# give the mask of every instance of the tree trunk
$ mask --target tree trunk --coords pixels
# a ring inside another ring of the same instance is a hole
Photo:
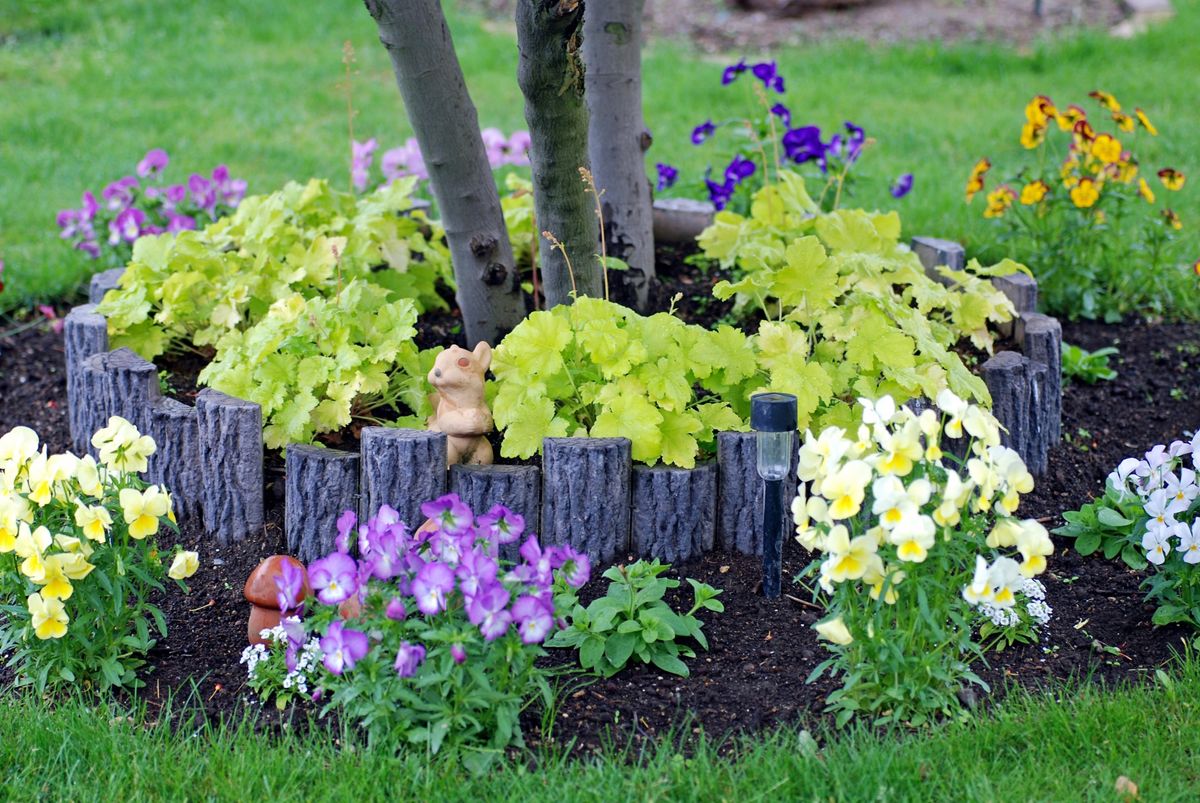
[[[651,281],[655,272],[651,185],[645,171],[644,153],[652,141],[643,121],[641,79],[642,20],[645,0],[610,0],[590,4],[585,15],[583,56],[586,66],[586,95],[589,113],[589,154],[597,188],[601,191],[605,243],[608,256],[623,260],[630,268],[620,276],[630,300],[641,312],[646,310]]]
[[[381,41],[390,55],[399,89],[426,165],[451,252],[467,340],[470,347],[482,340],[494,343],[524,318],[524,301],[494,179],[481,138],[476,109],[469,95],[439,0],[364,0],[367,9],[378,25]]]
[[[526,100],[525,113],[532,141],[530,150],[537,228],[552,235],[562,248],[543,242],[538,252],[548,307],[571,302],[572,293],[604,298],[604,272],[596,256],[599,243],[599,228],[595,213],[595,201],[583,182],[578,168],[588,167],[588,114],[584,96],[584,70],[580,52],[583,29],[584,0],[517,0],[516,23],[520,54],[517,78]]]

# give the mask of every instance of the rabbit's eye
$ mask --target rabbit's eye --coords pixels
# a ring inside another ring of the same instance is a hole
[[[470,364],[470,360],[467,358],[461,358],[457,361],[459,366],[464,367],[468,367]]]

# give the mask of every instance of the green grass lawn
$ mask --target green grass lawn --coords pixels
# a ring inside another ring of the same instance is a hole
[[[323,729],[299,736],[264,737],[245,726],[185,726],[173,730],[139,715],[128,719],[119,708],[71,702],[54,711],[23,698],[0,703],[0,797],[9,801],[44,800],[413,800],[684,801],[935,800],[958,801],[1124,801],[1113,787],[1121,775],[1133,781],[1146,801],[1193,801],[1200,780],[1200,666],[1193,659],[1172,677],[1163,673],[1138,687],[1106,692],[1093,685],[1036,694],[1017,692],[974,723],[950,725],[925,734],[890,736],[855,730],[835,735],[820,747],[808,733],[787,731],[737,746],[732,755],[720,758],[710,744],[686,757],[665,747],[642,757],[618,751],[579,761],[544,754],[497,766],[482,777],[470,777],[451,759],[348,746]]]
[[[213,0],[203,3],[159,3],[148,0],[7,0],[0,22],[0,255],[8,263],[0,309],[61,296],[98,266],[60,243],[53,219],[58,208],[78,204],[80,193],[128,173],[147,148],[164,147],[172,156],[171,176],[179,178],[222,162],[250,181],[251,191],[270,191],[289,179],[346,175],[349,160],[345,103],[340,91],[342,42],[349,39],[358,51],[354,126],[360,139],[376,135],[385,149],[410,135],[386,55],[377,42],[373,23],[358,0],[288,3],[277,0]],[[986,153],[1001,167],[1021,154],[1017,138],[1025,101],[1041,92],[1063,103],[1084,101],[1086,92],[1099,86],[1148,111],[1163,133],[1141,154],[1148,165],[1172,164],[1196,175],[1189,190],[1200,183],[1200,114],[1194,100],[1200,96],[1200,2],[1178,0],[1178,19],[1130,42],[1095,33],[1021,50],[979,45],[877,47],[851,43],[815,45],[776,54],[789,82],[787,98],[797,118],[830,127],[853,119],[879,140],[864,167],[881,178],[914,171],[915,191],[899,204],[908,233],[927,232],[977,242],[982,231],[981,200],[970,210],[961,203],[965,175],[976,158]],[[648,158],[675,163],[697,177],[707,153],[689,144],[688,133],[701,120],[738,114],[728,100],[746,101],[745,91],[718,84],[723,60],[698,57],[679,44],[654,43],[645,54],[646,116],[657,141]],[[522,102],[515,80],[516,46],[509,21],[485,21],[456,13],[448,1],[456,45],[483,124],[510,130],[523,126]],[[1186,189],[1176,205],[1185,222],[1200,230],[1200,195]],[[1200,257],[1200,238],[1192,233],[1190,250]]]

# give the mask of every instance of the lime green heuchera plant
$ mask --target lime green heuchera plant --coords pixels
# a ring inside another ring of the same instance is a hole
[[[853,434],[837,426],[806,435],[799,456],[798,478],[812,486],[792,503],[799,543],[818,556],[801,577],[817,577],[813,596],[829,613],[815,628],[834,655],[811,672],[810,681],[829,671],[841,678],[841,687],[826,698],[840,725],[861,714],[877,722],[906,722],[917,726],[935,716],[956,716],[961,710],[957,694],[968,682],[987,688],[971,668],[988,650],[1030,636],[1050,617],[1042,586],[1033,578],[1044,572],[1053,547],[1047,531],[1036,521],[1015,519],[1021,495],[1033,490],[1033,480],[1017,453],[1001,445],[999,425],[987,411],[944,390],[937,400],[943,414],[928,409],[918,415],[885,396],[875,402],[859,399],[863,422]],[[941,451],[942,437],[969,440],[965,463]]]

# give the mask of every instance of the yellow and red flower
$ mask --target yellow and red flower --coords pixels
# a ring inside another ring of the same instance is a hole
[[[985,218],[997,218],[1003,216],[1012,205],[1017,196],[1015,192],[1007,185],[1002,185],[987,195],[987,206],[983,214]]]
[[[1104,164],[1112,164],[1119,161],[1123,152],[1121,143],[1109,134],[1100,134],[1091,143],[1090,153]]]
[[[1020,196],[1020,202],[1024,205],[1034,205],[1042,201],[1051,188],[1041,179],[1038,179],[1025,185],[1022,190]]]
[[[1158,171],[1157,175],[1162,183],[1168,190],[1175,191],[1181,190],[1185,183],[1186,177],[1182,172],[1172,168],[1165,168]]]
[[[1095,130],[1085,118],[1076,122],[1072,130],[1078,141],[1084,143],[1089,143],[1096,138]]]
[[[1112,112],[1121,112],[1121,105],[1112,94],[1101,90],[1095,90],[1089,93],[1089,96],[1098,101],[1101,106]]]
[[[1075,206],[1082,209],[1092,207],[1098,200],[1100,196],[1100,185],[1093,179],[1089,177],[1084,177],[1071,189],[1070,194],[1071,199]]]
[[[1157,136],[1158,132],[1155,126],[1151,122],[1141,108],[1135,108],[1135,114],[1138,121],[1147,132],[1152,136]]]
[[[1167,225],[1177,231],[1183,228],[1182,220],[1174,210],[1170,209],[1164,209],[1162,213],[1164,219]]]
[[[1022,128],[1020,140],[1021,145],[1027,149],[1033,149],[1037,147],[1045,140],[1046,130],[1046,126],[1037,124],[1032,122],[1027,122]]]
[[[966,201],[969,203],[977,193],[983,189],[985,177],[991,166],[991,162],[986,158],[982,158],[974,166],[966,186]]]
[[[1112,118],[1120,130],[1127,132],[1133,132],[1136,126],[1136,122],[1133,117],[1122,112],[1112,112]]]
[[[1025,108],[1025,115],[1028,122],[1042,128],[1046,127],[1050,119],[1057,117],[1057,111],[1051,99],[1044,95],[1036,95]]]
[[[1056,117],[1056,121],[1060,129],[1065,132],[1073,130],[1078,122],[1087,120],[1086,111],[1079,106],[1072,104]]]

